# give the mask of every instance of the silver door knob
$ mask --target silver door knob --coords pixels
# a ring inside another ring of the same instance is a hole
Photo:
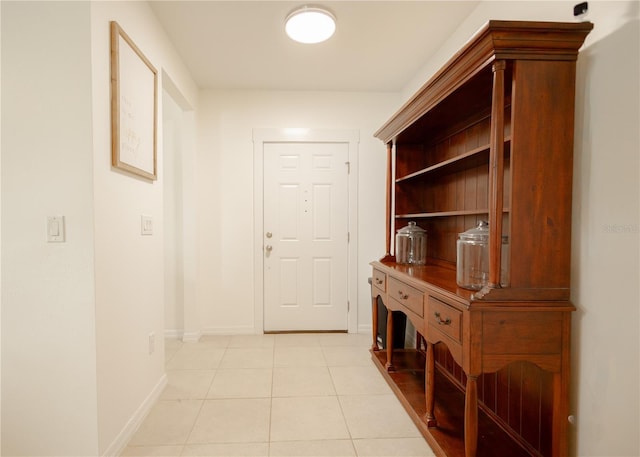
[[[272,232],[266,232],[266,237],[268,238],[272,238],[273,234],[272,236]]]
[[[266,253],[267,252],[271,252],[273,248],[271,245],[269,245],[265,246]]]

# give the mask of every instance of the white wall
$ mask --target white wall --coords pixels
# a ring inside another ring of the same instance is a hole
[[[111,454],[118,451],[161,390],[164,382],[164,284],[164,177],[162,88],[167,85],[178,90],[190,106],[196,107],[197,89],[146,2],[94,2],[91,9],[91,41],[93,80],[93,122],[95,258],[96,293],[95,297],[97,352],[97,389],[99,452]],[[110,163],[109,20],[116,20],[158,71],[158,181],[150,182],[112,169]],[[141,236],[140,219],[142,214],[153,216],[153,236]],[[149,354],[149,334],[155,334],[155,353]],[[166,85],[162,79],[168,74],[172,82]]]
[[[20,3],[2,2],[2,202],[2,455],[95,455],[98,450],[94,290],[92,135],[91,113],[90,8],[88,3]],[[64,215],[66,219],[66,243],[46,243],[46,219],[47,215]]]
[[[579,55],[578,63],[574,166],[572,266],[572,300],[578,309],[573,317],[572,410],[576,418],[576,426],[572,428],[572,456],[640,456],[639,431],[639,295],[640,212],[638,207],[640,174],[639,107],[640,56],[639,1],[589,1],[588,19],[596,24]],[[408,98],[436,71],[489,19],[573,21],[573,2],[489,2],[482,3],[403,90],[403,99]]]
[[[1,339],[2,341],[1,332],[1,318],[2,300],[1,261],[0,263],[0,392],[2,391],[1,378],[2,380],[2,371],[1,356],[2,350]],[[2,210],[1,196],[0,199],[0,260],[2,257],[1,229],[2,225]],[[2,401],[1,402],[2,396],[0,393],[0,454],[1,454],[2,444],[2,425],[1,421]],[[2,41],[1,38],[2,35],[1,30],[1,22],[2,24],[1,15],[2,9],[0,6],[0,50]],[[1,73],[2,75],[1,66],[1,58],[0,61],[0,107],[1,105]],[[0,190],[1,188],[1,164],[2,160],[1,151],[1,146],[0,149]],[[1,143],[1,115],[0,117],[0,145]]]
[[[163,126],[164,194],[165,266],[164,288],[165,292],[165,336],[195,341],[200,335],[199,329],[194,329],[194,321],[198,323],[200,314],[196,303],[197,286],[195,278],[197,266],[197,242],[196,209],[197,205],[195,175],[195,120],[193,111],[165,74],[163,81],[167,87],[163,92]]]
[[[200,97],[198,176],[200,252],[198,284],[199,298],[203,312],[203,330],[210,333],[261,332],[261,328],[254,328],[253,243],[253,153],[252,128],[301,127],[323,129],[355,129],[360,131],[359,157],[358,302],[358,320],[361,331],[370,328],[369,262],[384,255],[385,180],[386,158],[385,146],[372,135],[398,104],[398,94],[379,93],[271,92],[205,91]]]
[[[6,455],[79,455],[117,454],[159,393],[164,381],[163,344],[164,325],[162,101],[159,97],[159,179],[154,184],[111,169],[110,160],[110,119],[109,20],[117,20],[159,71],[159,88],[165,83],[181,96],[182,104],[196,107],[197,89],[146,2],[2,2],[2,121],[5,134],[2,138],[2,452]],[[46,243],[46,215],[66,216],[66,243]],[[154,236],[140,236],[140,214],[151,214],[154,219]],[[148,337],[155,333],[156,351],[150,355]],[[193,145],[187,154],[194,157]]]
[[[638,206],[640,194],[640,145],[639,136],[640,116],[640,2],[608,4],[593,4],[594,36],[584,49],[578,62],[574,171],[572,289],[572,299],[578,309],[573,320],[574,366],[573,399],[577,416],[577,454],[582,455],[640,455],[640,397],[639,286],[640,212]]]
[[[182,193],[182,170],[180,158],[180,144],[182,136],[182,111],[167,91],[163,91],[163,164],[164,200],[163,204],[164,220],[164,252],[165,260],[164,264],[165,328],[165,333],[174,336],[180,336],[184,327],[184,269],[182,264],[183,252],[183,239],[182,214],[183,210]]]

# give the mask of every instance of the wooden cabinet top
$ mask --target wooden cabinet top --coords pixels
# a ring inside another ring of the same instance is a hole
[[[538,60],[573,61],[577,59],[578,51],[593,26],[591,22],[572,23],[514,21],[503,21],[491,20],[483,27],[410,99],[406,102],[394,116],[373,135],[387,144],[408,127],[484,68],[496,60]]]
[[[479,292],[462,288],[456,284],[455,271],[447,268],[434,265],[424,265],[416,266],[384,261],[375,261],[370,263],[374,270],[378,270],[387,276],[400,278],[405,283],[422,291],[448,299],[455,303],[462,309],[472,309],[479,310],[484,308],[491,309],[533,309],[534,305],[539,311],[547,309],[572,311],[576,308],[568,301],[558,301],[550,300],[543,303],[531,301],[531,297],[525,297],[517,301],[488,301],[476,300],[474,295]]]

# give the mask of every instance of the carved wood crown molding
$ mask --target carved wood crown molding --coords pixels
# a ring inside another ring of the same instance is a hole
[[[414,96],[406,102],[390,120],[374,133],[375,137],[386,143],[390,142],[404,130],[481,70],[497,60],[555,60],[576,61],[579,50],[588,34],[593,28],[593,22],[574,23],[505,21],[491,20],[486,24],[424,85],[420,88]]]

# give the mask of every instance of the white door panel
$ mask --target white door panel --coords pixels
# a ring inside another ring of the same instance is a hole
[[[348,199],[348,179],[347,166],[349,147],[347,143],[264,143],[264,288],[264,329],[268,331],[289,330],[347,330]]]

